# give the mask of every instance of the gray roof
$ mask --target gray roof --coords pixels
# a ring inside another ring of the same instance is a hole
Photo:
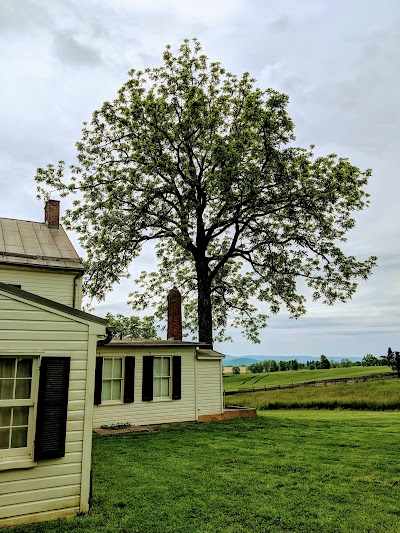
[[[199,349],[198,348],[197,353],[198,358],[215,359],[221,359],[225,358],[225,355],[221,353],[211,349]]]
[[[57,302],[20,289],[11,285],[5,284],[0,282],[0,290],[12,295],[23,298],[29,301],[35,302],[49,308],[54,309],[78,318],[103,325],[106,327],[108,322],[106,319],[85,312]]]
[[[68,237],[61,225],[57,228],[48,227],[46,223],[18,220],[6,218],[0,218],[0,264],[9,264],[33,267],[64,269],[78,271],[84,271],[84,266]]]
[[[124,339],[113,339],[105,346],[110,346],[114,347],[119,346],[123,347],[134,346],[145,347],[151,346],[155,347],[160,346],[183,346],[202,347],[206,348],[210,346],[204,343],[175,340],[149,339],[136,339],[126,338]]]

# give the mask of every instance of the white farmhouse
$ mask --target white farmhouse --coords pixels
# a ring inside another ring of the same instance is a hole
[[[205,344],[182,341],[182,326],[180,296],[177,290],[172,290],[169,296],[168,340],[112,340],[104,319],[81,311],[83,265],[59,221],[59,201],[49,200],[45,207],[45,219],[43,223],[0,218],[0,527],[58,518],[89,511],[92,427],[123,424],[137,425],[187,421],[196,421],[235,416],[224,411],[221,361],[224,356]]]
[[[198,421],[221,418],[224,412],[222,376],[222,360],[224,356],[203,343],[182,341],[181,296],[175,287],[168,295],[168,327],[167,340],[115,339],[104,345],[100,342],[97,350],[96,369],[95,404],[93,423],[95,428],[103,426],[114,426],[119,424],[144,425],[188,421]]]
[[[57,518],[88,511],[89,504],[94,380],[97,341],[106,335],[106,320],[81,311],[81,280],[84,270],[81,262],[59,222],[59,202],[50,200],[45,207],[45,223],[40,223],[0,218],[0,525],[5,526]]]

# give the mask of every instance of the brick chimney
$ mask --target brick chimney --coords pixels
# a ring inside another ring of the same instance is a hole
[[[60,201],[48,199],[46,203],[44,210],[45,210],[45,221],[50,228],[58,228],[60,221]]]
[[[167,336],[167,340],[182,340],[182,320],[181,299],[181,295],[178,289],[175,287],[169,292],[168,297]]]

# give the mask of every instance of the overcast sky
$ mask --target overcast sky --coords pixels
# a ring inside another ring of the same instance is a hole
[[[373,168],[373,175],[370,181],[371,207],[357,216],[358,226],[350,235],[345,250],[363,260],[371,255],[378,255],[378,266],[368,282],[362,283],[352,301],[330,307],[310,302],[307,315],[295,321],[283,313],[271,319],[269,327],[261,333],[261,345],[252,345],[233,331],[234,343],[217,344],[216,348],[227,354],[356,356],[385,354],[388,346],[400,350],[400,278],[399,165],[400,145],[400,2],[396,0],[112,0],[0,0],[0,64],[2,74],[0,108],[0,216],[39,221],[43,220],[43,204],[36,199],[34,176],[37,167],[63,160],[72,164],[82,124],[106,100],[112,100],[127,77],[128,69],[159,66],[165,44],[171,44],[175,52],[185,37],[199,37],[206,54],[237,75],[248,70],[262,88],[271,87],[289,94],[289,111],[296,125],[297,146],[315,144],[317,154],[337,153],[363,169]],[[102,316],[108,311],[130,313],[126,302],[132,287],[132,280],[124,280],[94,311]],[[133,275],[148,267],[153,268],[151,252],[147,252],[132,268]],[[62,200],[62,211],[69,202]],[[75,244],[77,236],[69,235]]]

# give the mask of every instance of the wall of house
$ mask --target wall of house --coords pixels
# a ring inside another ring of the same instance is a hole
[[[145,425],[189,421],[196,421],[195,373],[195,347],[158,347],[154,348],[122,347],[105,346],[98,348],[98,355],[104,357],[116,357],[135,356],[135,390],[133,403],[104,403],[94,407],[93,427],[97,428],[104,425],[112,425],[128,423],[135,425]],[[169,400],[142,401],[143,356],[147,355],[158,356],[171,356],[176,355],[181,356],[181,400]]]
[[[77,273],[69,272],[49,271],[38,268],[30,268],[0,265],[0,282],[9,284],[20,285],[21,289],[51,300],[54,300],[65,305],[81,309],[82,297],[82,277],[75,278]],[[74,303],[74,282],[75,284],[75,306]]]
[[[196,377],[197,405],[198,415],[218,414],[223,412],[223,401],[222,378],[222,368],[220,360],[198,359],[196,362]]]
[[[88,510],[91,451],[91,419],[92,415],[95,354],[97,335],[100,326],[80,322],[73,319],[69,315],[51,311],[42,306],[25,301],[0,290],[0,357],[14,354],[23,355],[71,357],[68,403],[66,446],[65,457],[34,462],[30,468],[19,469],[6,464],[3,458],[0,462],[0,526],[12,525],[57,518]],[[22,276],[22,286],[31,278]],[[88,349],[92,354],[92,358],[88,360]]]

